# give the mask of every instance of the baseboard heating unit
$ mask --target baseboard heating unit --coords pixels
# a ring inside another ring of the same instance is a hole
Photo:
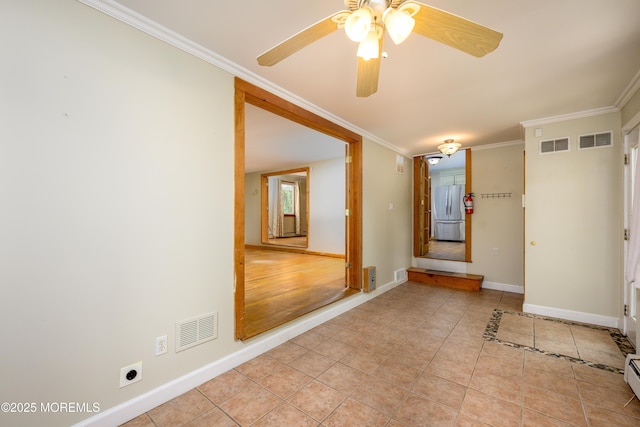
[[[640,399],[640,354],[629,354],[626,358],[625,368],[624,373],[624,380],[630,387],[638,398]]]

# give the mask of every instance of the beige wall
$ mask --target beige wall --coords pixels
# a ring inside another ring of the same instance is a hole
[[[404,158],[405,165],[404,173],[396,173],[396,153],[380,145],[365,139],[363,150],[364,167],[363,165],[363,267],[376,266],[378,285],[392,281],[396,270],[410,268],[412,253],[412,163],[409,158]]]
[[[234,342],[233,292],[234,286],[233,257],[234,204],[233,75],[73,0],[50,1],[25,0],[1,4],[0,35],[13,42],[3,44],[4,84],[0,132],[0,237],[0,319],[4,325],[1,333],[0,402],[98,402],[102,413],[122,403],[133,412],[178,392],[184,376],[198,379],[210,372],[211,363],[231,364],[261,339],[246,343]],[[364,264],[379,266],[379,285],[389,283],[395,270],[410,265],[410,173],[395,174],[395,152],[366,140],[364,164]],[[218,312],[218,339],[175,354],[175,322],[213,311]],[[0,413],[0,425],[66,426],[96,414],[89,413],[15,415]],[[143,381],[119,389],[119,368],[143,360]],[[168,334],[169,353],[154,357],[155,337]],[[389,201],[397,207],[390,212]]]
[[[2,289],[0,312],[3,327],[0,401],[39,402],[99,402],[102,411],[189,372],[242,346],[233,339],[233,188],[233,172],[233,76],[74,1],[27,1],[3,3],[0,23],[4,39],[18,40],[3,47],[4,60],[13,65],[3,70],[3,78],[10,82],[0,104],[4,125],[0,127],[0,197],[4,205],[0,227],[0,285]],[[175,322],[217,310],[220,328],[217,340],[181,353],[173,352]],[[0,415],[1,425],[66,425],[92,414],[41,415]],[[119,368],[143,360],[143,381],[119,390]],[[169,334],[169,354],[153,357],[155,336]]]
[[[338,158],[301,165],[295,167],[310,167],[308,182],[310,191],[309,202],[309,219],[308,250],[331,254],[345,254],[345,162],[344,158]],[[258,172],[245,175],[245,240],[246,244],[261,245],[261,220],[260,213],[261,207],[260,184],[261,174],[266,172]]]
[[[344,157],[312,163],[309,175],[309,186],[310,190],[309,199],[309,250],[313,251],[337,254],[345,254],[345,192],[346,170]]]
[[[519,142],[510,144],[499,144],[485,148],[472,150],[472,185],[475,209],[472,218],[472,263],[467,266],[468,273],[483,274],[487,283],[523,287],[523,221],[522,196],[524,189],[524,144]],[[512,193],[510,198],[483,198],[481,194],[493,194],[495,193]]]
[[[261,175],[260,171],[255,173],[250,173],[245,175],[245,244],[256,245],[261,245]]]
[[[622,263],[623,147],[620,130],[620,112],[525,127],[526,159],[526,183],[525,256],[526,273],[525,309],[535,312],[560,313],[561,317],[600,323],[616,322],[621,314]],[[614,147],[577,150],[578,135],[613,130]],[[539,155],[538,146],[540,139],[570,137],[570,152]],[[542,129],[543,137],[536,137],[534,133],[536,128]]]

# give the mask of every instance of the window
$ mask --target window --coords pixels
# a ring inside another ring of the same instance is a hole
[[[285,215],[295,215],[295,207],[294,201],[295,193],[294,184],[289,182],[282,182],[281,185],[281,193],[282,213]]]

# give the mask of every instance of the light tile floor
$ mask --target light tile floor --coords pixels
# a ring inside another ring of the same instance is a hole
[[[430,240],[428,250],[429,258],[437,259],[456,260],[465,260],[465,248],[466,250],[465,242],[454,242],[444,241]]]
[[[475,292],[453,290],[408,282],[283,344],[276,348],[130,421],[126,426],[347,426],[351,427],[458,426],[640,426],[640,404],[636,398],[624,407],[633,394],[621,374],[516,346],[506,345],[483,337],[495,309],[514,313],[522,310],[522,295],[490,290]],[[597,348],[606,337],[571,333],[572,340],[584,348]],[[507,316],[505,324],[521,332],[529,329]]]
[[[569,360],[623,373],[626,353],[634,353],[631,344],[617,330],[593,325],[588,325],[556,319],[549,319],[529,314],[504,312],[496,310],[494,317],[499,317],[499,328],[494,337],[501,341],[518,345],[540,352],[545,353]]]

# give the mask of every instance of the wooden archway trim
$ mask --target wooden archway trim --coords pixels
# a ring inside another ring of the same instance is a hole
[[[328,135],[347,143],[346,203],[347,207],[346,224],[346,261],[349,266],[346,270],[346,283],[349,288],[362,290],[362,137],[356,133],[281,98],[261,88],[236,77],[235,82],[234,108],[235,126],[235,177],[234,222],[235,229],[234,244],[235,282],[234,287],[235,337],[240,340],[246,338],[245,329],[245,289],[244,285],[245,269],[244,248],[245,236],[245,104],[248,103],[310,128]]]

